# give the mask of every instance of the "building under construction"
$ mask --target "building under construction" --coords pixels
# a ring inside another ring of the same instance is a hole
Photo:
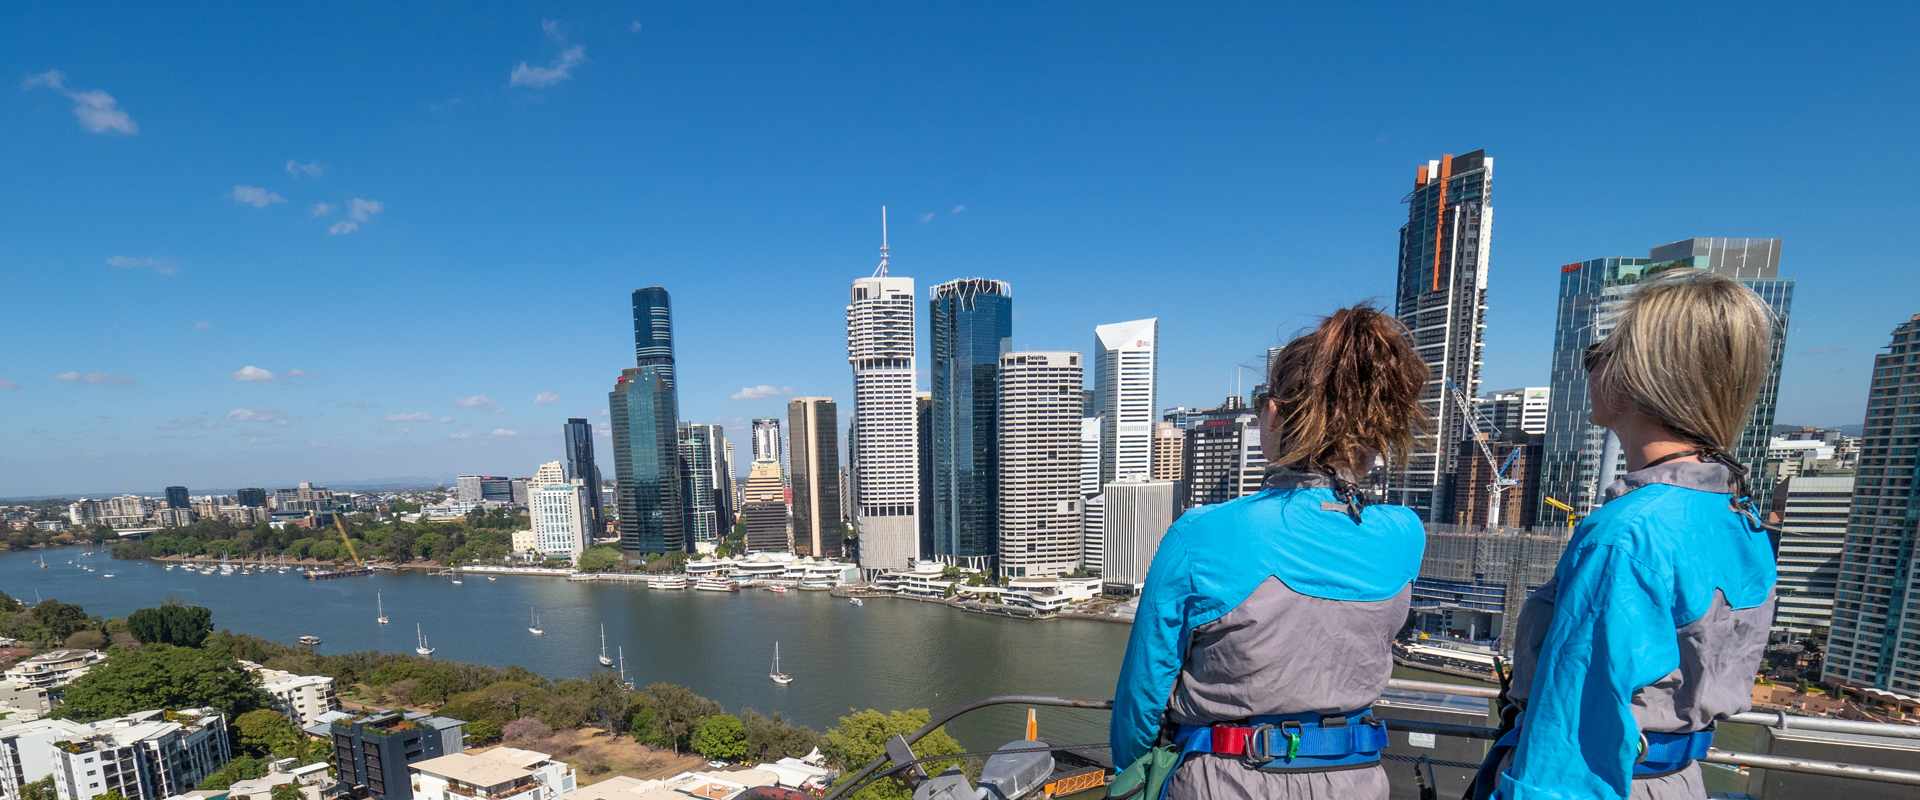
[[[1428,524],[1424,559],[1411,596],[1416,630],[1492,644],[1498,651],[1507,652],[1521,604],[1553,576],[1555,566],[1569,539],[1572,528],[1484,528],[1477,526]]]

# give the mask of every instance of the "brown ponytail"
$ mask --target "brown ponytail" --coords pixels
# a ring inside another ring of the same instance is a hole
[[[1288,343],[1269,367],[1268,391],[1259,404],[1275,404],[1266,435],[1277,438],[1277,465],[1347,475],[1354,479],[1368,471],[1374,453],[1383,456],[1389,464],[1403,463],[1417,435],[1430,425],[1421,398],[1431,372],[1414,349],[1408,332],[1400,322],[1366,303],[1339,310],[1322,321],[1315,330]]]

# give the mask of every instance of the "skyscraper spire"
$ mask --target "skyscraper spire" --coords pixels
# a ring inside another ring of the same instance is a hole
[[[886,206],[882,206],[883,243],[880,249],[880,262],[873,277],[887,277],[889,273],[889,249],[887,243],[887,215]]]

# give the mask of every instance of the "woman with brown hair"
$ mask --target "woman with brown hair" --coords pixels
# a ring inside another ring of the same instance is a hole
[[[1424,530],[1415,513],[1401,507],[1368,504],[1359,484],[1378,459],[1401,461],[1427,422],[1420,398],[1430,375],[1400,322],[1365,304],[1340,310],[1285,347],[1271,366],[1266,394],[1256,398],[1261,444],[1270,464],[1261,492],[1225,503],[1188,510],[1162,539],[1145,582],[1118,684],[1110,738],[1116,765],[1134,765],[1158,745],[1179,751],[1162,792],[1174,797],[1386,798],[1389,784],[1379,761],[1386,730],[1370,711],[1391,676],[1391,638],[1404,624],[1423,551]]]
[[[1626,303],[1612,334],[1586,354],[1593,423],[1616,433],[1629,471],[1605,490],[1604,503],[1576,529],[1549,582],[1528,599],[1517,620],[1514,673],[1504,723],[1511,731],[1494,746],[1476,784],[1476,797],[1699,799],[1707,796],[1696,760],[1707,753],[1716,721],[1749,709],[1751,682],[1760,664],[1774,615],[1775,545],[1749,499],[1745,467],[1728,454],[1742,434],[1763,381],[1774,343],[1771,313],[1753,292],[1728,277],[1691,268],[1666,271],[1643,282]]]

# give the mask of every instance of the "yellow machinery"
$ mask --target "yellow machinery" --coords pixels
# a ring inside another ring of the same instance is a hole
[[[1567,522],[1568,527],[1574,527],[1577,520],[1576,512],[1574,508],[1554,498],[1543,494],[1540,499],[1552,506],[1568,513]]]
[[[357,565],[361,564],[347,531],[344,526],[341,514],[335,513],[334,518],[337,528],[349,552],[353,564]]]

